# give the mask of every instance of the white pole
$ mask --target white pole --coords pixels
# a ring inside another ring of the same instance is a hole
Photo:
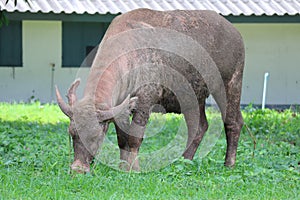
[[[267,89],[267,85],[269,74],[267,71],[264,75],[264,83],[263,90],[262,105],[262,109],[265,109],[266,95]]]

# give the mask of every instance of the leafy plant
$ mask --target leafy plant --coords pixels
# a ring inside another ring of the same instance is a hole
[[[7,25],[9,24],[9,20],[8,19],[4,13],[1,7],[0,8],[0,28],[4,25],[8,26]],[[14,1],[14,5],[16,8],[18,1],[19,0],[6,0],[5,5],[8,4],[9,1]],[[30,7],[30,1],[28,0],[22,0],[25,1]]]
[[[257,141],[257,148],[253,151],[253,142],[247,130],[243,128],[239,144],[236,167],[230,169],[223,166],[226,147],[225,134],[221,135],[216,144],[207,156],[202,158],[197,154],[193,162],[179,158],[171,164],[159,170],[147,173],[126,173],[115,170],[96,162],[92,165],[93,170],[91,174],[69,174],[69,166],[71,161],[69,139],[67,132],[68,118],[63,115],[57,106],[48,104],[42,105],[38,102],[30,104],[14,104],[0,103],[0,199],[300,199],[300,181],[300,118],[299,113],[288,110],[278,112],[273,110],[245,109],[243,113],[245,123]],[[161,130],[168,136],[156,135],[145,139],[141,151],[149,151],[160,148],[172,137],[172,130],[176,130],[182,116],[169,114],[165,117],[166,123]],[[116,136],[112,126],[107,136],[111,141],[116,142]],[[161,116],[157,115],[151,118],[152,122],[157,123]],[[209,109],[208,119],[212,119],[212,115],[219,114]]]

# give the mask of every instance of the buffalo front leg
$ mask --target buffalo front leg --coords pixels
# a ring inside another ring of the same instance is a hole
[[[128,170],[140,171],[140,169],[138,157],[138,153],[143,140],[144,134],[144,133],[149,116],[146,112],[136,112],[133,117],[132,121],[130,125],[129,133],[128,138],[128,142],[129,150],[128,161],[130,169]]]
[[[185,159],[189,159],[192,160],[204,135],[208,128],[208,124],[205,112],[205,106],[204,102],[199,106],[199,110],[200,114],[195,110],[191,110],[184,113],[184,116],[187,124],[188,132],[188,139],[186,149],[183,155]]]
[[[130,149],[129,146],[128,141],[129,119],[128,122],[128,126],[126,129],[122,128],[116,124],[115,125],[117,134],[118,144],[120,151],[120,158],[121,162],[119,167],[120,167],[121,171],[122,170],[128,171],[129,169],[129,160],[128,162]]]
[[[120,149],[120,158],[121,162],[120,167],[122,170],[129,171],[131,170],[138,171],[140,170],[138,158],[138,153],[143,139],[145,128],[146,122],[147,124],[148,117],[142,116],[138,113],[134,113],[133,119],[129,127],[129,123],[128,122],[128,127],[122,127],[115,124],[116,128],[118,141],[118,145]]]

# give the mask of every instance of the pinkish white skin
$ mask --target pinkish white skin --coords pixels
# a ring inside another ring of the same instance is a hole
[[[83,163],[78,159],[79,160],[75,160],[71,166],[71,170],[76,172],[79,173],[88,173],[90,172],[90,168],[89,164],[85,164]]]
[[[69,132],[73,139],[74,159],[71,169],[80,172],[90,172],[89,165],[103,140],[109,123],[113,122],[116,126],[121,159],[135,170],[139,169],[137,157],[140,146],[142,142],[151,107],[156,104],[160,104],[168,112],[183,113],[188,127],[188,140],[183,157],[192,160],[208,126],[205,111],[205,101],[211,92],[222,112],[226,134],[227,146],[225,166],[233,166],[235,162],[238,142],[243,121],[240,109],[240,102],[245,53],[242,37],[235,27],[217,13],[212,11],[155,11],[147,9],[138,9],[116,17],[109,26],[99,48],[89,74],[84,92],[84,97],[77,101],[75,91],[79,84],[78,80],[73,83],[68,92],[68,104],[64,102],[57,88],[56,91],[57,100],[62,112],[70,118]],[[193,40],[194,48],[181,50],[174,44],[178,42],[175,38],[161,38],[162,44],[155,38],[145,38],[143,34],[152,32],[160,35],[177,33],[175,37],[191,38],[182,42]],[[133,110],[129,103],[129,97],[138,97],[137,108]],[[132,123],[128,124],[129,119],[128,112],[133,114]],[[172,70],[177,72],[182,76],[171,75]],[[162,70],[157,70],[161,66],[167,66]],[[177,84],[188,81],[188,85]],[[109,43],[116,40],[116,46]],[[218,76],[222,82],[216,81]],[[186,85],[193,88],[187,90]],[[120,36],[126,36],[122,41]],[[146,64],[152,64],[151,68]],[[211,66],[215,66],[217,71]]]

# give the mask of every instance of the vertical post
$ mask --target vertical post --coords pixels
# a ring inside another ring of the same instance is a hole
[[[54,99],[53,100],[54,94],[53,96],[54,86],[54,75],[55,67],[55,63],[50,63],[51,71],[51,81],[50,85],[51,83],[50,88],[50,99],[51,97],[50,101],[52,102]]]
[[[266,96],[267,88],[267,84],[269,76],[269,74],[267,71],[264,75],[264,83],[263,90],[262,105],[262,109],[265,109]]]

